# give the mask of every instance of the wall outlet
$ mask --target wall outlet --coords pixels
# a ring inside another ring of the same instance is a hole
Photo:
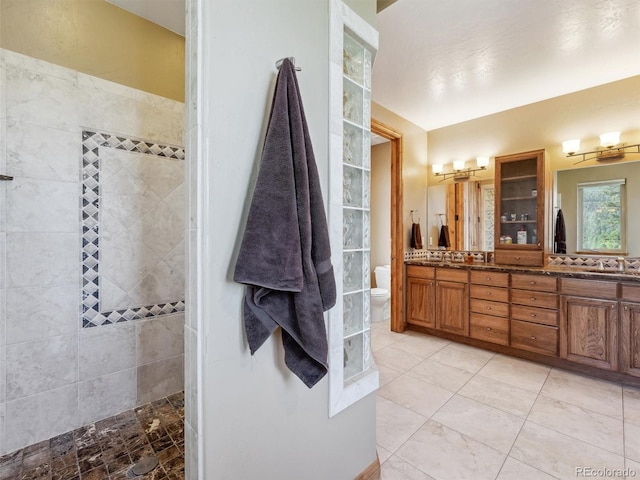
[[[433,237],[431,236],[429,236],[429,246],[433,246]]]

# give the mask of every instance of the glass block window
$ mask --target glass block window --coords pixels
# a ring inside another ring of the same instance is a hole
[[[342,191],[343,213],[343,333],[344,343],[343,347],[344,363],[343,375],[345,382],[368,370],[371,366],[370,325],[370,140],[370,113],[372,56],[371,51],[345,32],[343,47],[343,185]]]

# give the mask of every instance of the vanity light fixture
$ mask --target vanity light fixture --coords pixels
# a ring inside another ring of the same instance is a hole
[[[435,176],[443,176],[441,182],[451,177],[458,181],[468,180],[471,176],[475,176],[475,172],[486,169],[489,164],[489,157],[477,157],[476,162],[478,168],[465,168],[465,160],[457,160],[453,162],[453,172],[444,172],[444,166],[441,164],[432,164],[432,171]]]
[[[595,150],[587,152],[578,153],[580,142],[579,138],[562,142],[563,150],[567,157],[572,157],[579,156],[583,158],[574,164],[575,165],[593,159],[600,161],[617,160],[625,157],[626,151],[634,151],[640,153],[640,144],[625,145],[624,143],[620,143],[620,132],[608,132],[600,135],[600,146]]]

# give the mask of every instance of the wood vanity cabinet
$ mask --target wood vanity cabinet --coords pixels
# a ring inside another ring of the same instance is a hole
[[[622,301],[620,302],[621,312],[621,332],[620,353],[621,371],[627,374],[640,377],[640,285],[631,285],[622,283],[621,288],[621,295]]]
[[[469,331],[470,337],[489,342],[504,345],[509,345],[509,273],[471,270],[470,274]]]
[[[436,312],[435,316],[436,322],[435,328],[440,330],[465,336],[469,336],[469,282],[468,284],[469,272],[466,270],[461,270],[450,268],[436,268]]]
[[[406,299],[407,309],[406,319],[407,323],[414,324],[419,326],[435,328],[435,267],[408,265],[406,269],[406,281],[407,295]]]
[[[547,198],[546,186],[549,169],[545,162],[544,149],[515,154],[495,157],[495,233],[494,260],[496,264],[509,264],[527,266],[544,266],[545,242],[545,216],[547,205]]]
[[[575,362],[595,367],[614,371],[618,369],[618,315],[617,282],[612,282],[584,279],[560,278],[561,306],[560,357]]]
[[[512,347],[552,356],[558,356],[558,309],[557,278],[543,275],[531,274],[511,274],[511,290],[510,343]]]

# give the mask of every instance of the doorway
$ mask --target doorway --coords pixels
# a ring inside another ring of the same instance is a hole
[[[404,303],[403,290],[403,270],[404,258],[403,235],[404,230],[402,212],[403,204],[402,171],[402,134],[396,130],[372,118],[371,123],[371,132],[389,140],[391,148],[391,255],[391,297],[390,302],[391,330],[397,332],[403,332],[406,325],[404,321],[403,308]]]

